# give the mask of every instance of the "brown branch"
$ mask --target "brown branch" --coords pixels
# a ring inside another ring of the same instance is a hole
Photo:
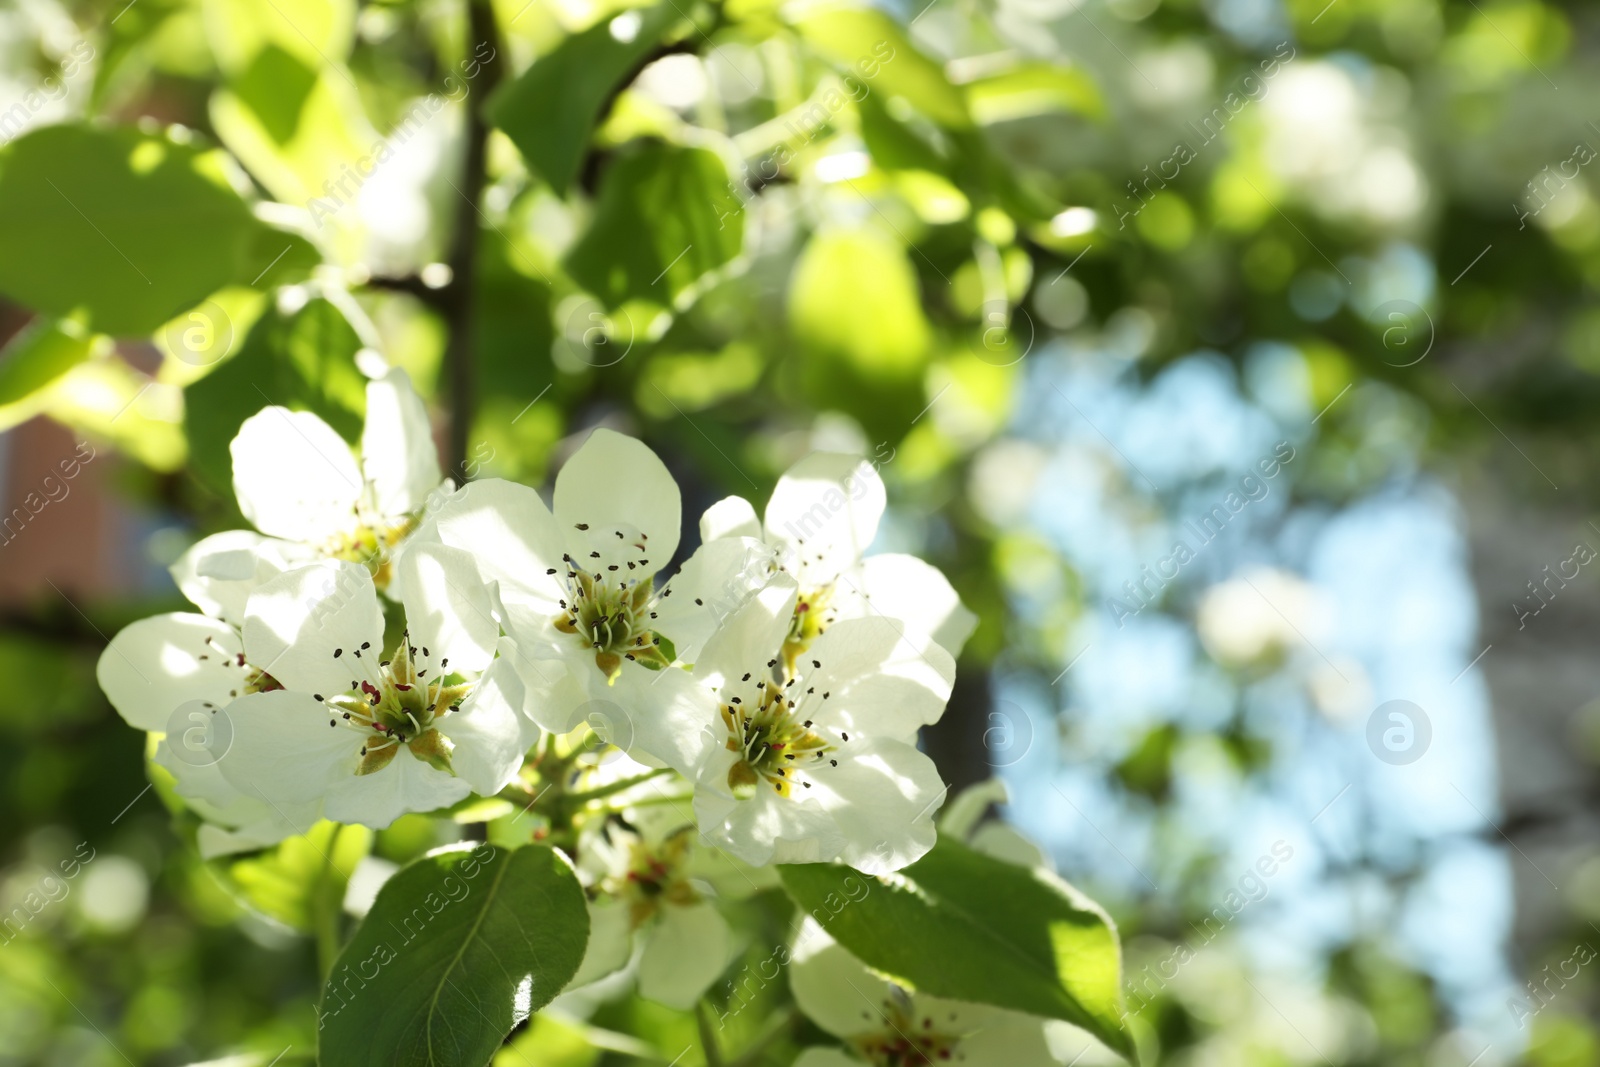
[[[477,264],[480,228],[484,221],[481,206],[482,191],[487,177],[487,141],[490,126],[484,115],[485,104],[503,76],[503,49],[490,0],[469,0],[468,54],[476,56],[488,47],[491,58],[484,62],[468,104],[468,127],[453,241],[448,260],[452,279],[438,294],[438,304],[449,329],[445,360],[450,406],[450,423],[446,447],[447,470],[455,477],[464,477],[470,432],[476,409],[475,327]]]

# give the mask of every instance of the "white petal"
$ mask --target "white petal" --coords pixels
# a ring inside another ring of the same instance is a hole
[[[577,972],[563,991],[580,988],[622,969],[630,960],[633,949],[633,925],[629,905],[613,897],[604,895],[588,902],[590,931],[584,957]]]
[[[525,754],[538,738],[539,729],[522,711],[525,695],[524,687],[509,656],[516,649],[508,640],[504,655],[492,663],[476,684],[458,711],[446,714],[436,722],[438,730],[453,742],[452,765],[457,775],[481,795],[492,795],[510,783],[521,766]]]
[[[762,668],[780,652],[793,615],[798,589],[793,579],[786,574],[780,573],[729,617],[706,643],[695,665],[695,675],[714,688],[722,685],[728,680]]]
[[[464,550],[437,544],[420,543],[408,545],[396,567],[403,587],[406,622],[412,645],[428,648],[430,664],[448,658],[450,671],[474,673],[482,670],[492,661],[500,627],[494,618],[492,602],[472,556]]]
[[[704,512],[699,523],[699,531],[703,544],[725,537],[749,537],[760,539],[762,534],[760,521],[749,501],[739,496],[729,496],[713,505]]]
[[[278,843],[286,838],[303,832],[279,821],[267,820],[230,829],[211,823],[203,823],[198,827],[196,842],[198,851],[202,859],[208,860],[239,853],[256,851]]]
[[[811,701],[817,719],[834,722],[848,730],[904,738],[912,737],[919,727],[938,721],[950,697],[956,666],[949,653],[923,635],[909,631],[898,621],[876,617],[838,621],[828,628],[800,658],[805,684],[832,693],[826,702]]]
[[[583,679],[596,670],[592,655],[581,657],[582,649],[555,628],[547,615],[513,607],[508,609],[507,629],[515,650],[506,654],[512,660],[526,691],[524,710],[531,720],[552,733],[566,733],[586,721],[609,723],[627,721],[628,717],[609,701],[590,707],[592,699]],[[563,659],[563,649],[571,658]]]
[[[1054,866],[1049,856],[1039,846],[1013,827],[1005,823],[992,821],[980,827],[972,837],[969,843],[974,850],[995,858],[1024,867],[1042,867],[1054,871]]]
[[[840,1049],[828,1047],[811,1047],[803,1050],[792,1067],[861,1067],[865,1061],[854,1058]]]
[[[868,557],[856,573],[845,575],[836,588],[833,605],[840,618],[867,617],[876,614],[901,621],[910,629],[929,636],[954,656],[958,655],[977,624],[977,617],[962,604],[958,595],[941,571],[917,557],[903,554],[891,553]]]
[[[371,484],[377,509],[385,517],[400,517],[419,510],[442,478],[427,411],[405,371],[396,367],[379,379],[369,382],[366,392],[366,418],[362,439],[362,465],[366,480]]]
[[[712,729],[716,716],[716,697],[690,672],[674,666],[654,672],[634,664],[626,664],[615,684],[608,687],[588,655],[590,703],[584,717],[592,720],[597,712],[603,715],[620,711],[621,718],[608,737],[611,743],[653,766],[668,766],[687,774],[691,774],[714,737]]]
[[[499,479],[487,479],[471,483],[451,495],[439,508],[430,521],[440,541],[449,546],[465,550],[473,556],[484,579],[499,582],[501,596],[508,606],[532,602],[555,612],[562,588],[556,577],[546,573],[552,569],[564,574],[562,558],[566,542],[548,508],[534,489]]]
[[[843,1039],[875,1032],[883,1028],[880,1014],[888,991],[886,984],[808,918],[797,941],[791,968],[790,985],[797,1007],[823,1030]]]
[[[225,706],[243,688],[245,669],[236,662],[242,647],[238,633],[229,625],[206,616],[189,613],[173,613],[150,617],[130,624],[114,637],[98,660],[97,678],[109,701],[129,724],[146,731],[165,732],[174,710],[195,699]]]
[[[195,544],[169,569],[174,581],[187,598],[205,613],[237,625],[242,624],[245,601],[257,585],[292,567],[310,562],[314,558],[300,543],[265,537],[251,530],[230,530],[206,537]]]
[[[781,882],[777,870],[772,867],[756,867],[740,861],[720,849],[703,843],[691,850],[684,869],[686,876],[697,882],[707,883],[714,891],[717,899],[724,901],[738,901],[767,890],[781,888]],[[654,808],[640,808],[638,814],[660,810],[679,811],[676,807],[670,809]],[[636,821],[631,809],[628,815],[630,821]]]
[[[704,840],[745,862],[759,867],[776,862],[821,862],[837,857],[846,844],[840,836],[834,820],[813,797],[783,798],[767,785],[759,785],[753,797],[736,799],[727,785],[727,776],[736,756],[719,745],[707,749],[695,780],[694,813]]]
[[[1041,1020],[1014,1013],[996,1012],[994,1018],[962,1039],[956,1054],[965,1057],[965,1062],[977,1064],[984,1063],[1005,1064],[1012,1067],[1060,1067],[1060,1063],[1052,1056]]]
[[[1002,778],[990,778],[963,789],[946,804],[940,813],[938,820],[939,830],[943,835],[965,841],[969,839],[990,806],[1002,806],[1010,802],[1009,789]]]
[[[337,714],[309,695],[287,689],[245,696],[225,708],[233,730],[233,744],[217,765],[225,778],[247,797],[257,797],[287,817],[302,805],[313,804],[324,798],[336,781],[355,776],[363,740],[360,734],[337,723]]]
[[[207,821],[199,827],[197,844],[203,858],[259,849],[308,830],[318,819],[321,806],[320,800],[287,808],[276,808],[257,794],[247,795],[226,778],[215,763],[193,764],[175,757],[166,739],[157,745],[153,760],[174,776],[176,789],[187,805]]]
[[[352,773],[336,778],[326,796],[324,810],[327,818],[340,822],[361,824],[376,829],[384,829],[403,814],[435,811],[464,799],[473,791],[465,780],[433,767],[415,757],[404,745],[388,765],[375,772],[362,776]]]
[[[693,665],[704,646],[719,625],[767,585],[774,570],[774,555],[762,541],[745,537],[733,537],[702,544],[663,589],[671,594],[659,598],[653,606],[657,614],[653,627],[673,642],[679,660]]]
[[[352,682],[369,678],[383,654],[383,618],[371,576],[364,566],[344,561],[328,560],[290,571],[261,585],[248,600],[243,634],[248,660],[291,690],[328,695],[350,691]],[[371,667],[355,661],[370,656]]]
[[[774,545],[785,544],[793,573],[807,589],[824,586],[858,561],[872,542],[886,504],[885,487],[873,466],[859,456],[818,452],[805,457],[781,477],[769,501],[765,516],[766,541]]]
[[[569,543],[589,543],[575,528],[579,523],[591,526],[589,533],[604,537],[615,528],[642,532],[649,557],[658,569],[672,558],[679,542],[682,518],[679,488],[660,458],[642,442],[604,428],[596,428],[556,476],[553,511]]]
[[[837,857],[863,873],[878,875],[896,871],[923,857],[933,846],[936,836],[933,818],[947,791],[931,759],[910,745],[889,739],[870,739],[839,759],[839,766],[813,776],[818,801],[828,810],[845,844]]]
[[[235,491],[242,512],[261,533],[296,541],[317,542],[333,536],[354,525],[355,506],[363,491],[363,481],[348,444],[318,416],[271,405],[244,421],[231,445]]]
[[[640,996],[680,1011],[690,1010],[727,967],[731,948],[729,927],[713,905],[704,902],[689,907],[663,906],[659,921],[645,932],[638,977]]]

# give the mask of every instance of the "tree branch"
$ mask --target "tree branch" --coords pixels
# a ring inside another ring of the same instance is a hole
[[[468,0],[468,54],[483,63],[469,100],[466,144],[453,239],[448,261],[452,279],[440,293],[440,305],[450,332],[445,355],[451,421],[446,446],[447,469],[452,477],[464,478],[469,438],[476,407],[475,326],[477,261],[482,220],[481,195],[487,176],[486,160],[489,125],[483,113],[488,98],[503,76],[503,49],[490,0]],[[480,58],[487,51],[489,59]]]

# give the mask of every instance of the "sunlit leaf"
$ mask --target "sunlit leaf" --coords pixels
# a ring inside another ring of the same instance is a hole
[[[326,1067],[422,1067],[486,1064],[513,1027],[550,1001],[578,969],[588,938],[588,914],[584,895],[569,861],[549,847],[533,845],[514,850],[482,843],[439,850],[405,867],[383,886],[367,916],[339,957],[326,984],[320,1009],[319,1061]]]
[[[572,277],[612,309],[632,300],[669,307],[677,306],[707,274],[731,262],[741,251],[744,225],[744,207],[733,191],[722,159],[709,150],[652,143],[641,146],[614,161],[604,177],[592,224],[566,258]]]
[[[958,129],[972,125],[963,93],[951,84],[941,66],[913,46],[900,23],[878,8],[829,5],[807,9],[794,26],[812,49],[828,60],[844,75],[852,96],[859,96],[859,88],[903,98],[919,111],[940,124]]]
[[[41,320],[18,335],[0,351],[0,407],[20,402],[93,355],[106,342],[69,321]]]
[[[671,3],[628,11],[569,37],[533,63],[521,76],[497,92],[490,105],[491,120],[512,140],[531,169],[543,177],[558,194],[564,194],[577,175],[589,138],[605,103],[660,39],[664,31],[681,15]]]
[[[1132,1055],[1131,1038],[1122,1027],[1121,961],[1117,931],[1102,909],[1047,870],[1020,867],[982,854],[943,836],[933,851],[895,876],[874,880],[843,866],[822,863],[780,867],[783,883],[802,909],[812,914],[837,941],[869,966],[915,990],[945,998],[983,1003],[1074,1023],[1125,1055]]]
[[[73,124],[41,128],[0,149],[0,291],[31,307],[58,316],[84,311],[91,329],[116,335],[146,333],[230,282],[250,279],[268,264],[254,261],[263,226],[223,176],[225,165],[220,153],[130,129]]]

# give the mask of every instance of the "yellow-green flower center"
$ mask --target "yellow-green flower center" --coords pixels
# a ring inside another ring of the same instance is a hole
[[[453,775],[451,742],[436,729],[436,723],[448,712],[457,711],[470,691],[470,682],[448,682],[448,657],[442,657],[434,668],[431,650],[410,645],[408,633],[402,635],[393,657],[372,665],[369,645],[347,651],[354,669],[368,677],[352,679],[349,692],[330,697],[314,694],[339,717],[330,718],[330,726],[353,728],[365,735],[356,775],[371,774],[389,765],[403,744],[417,758]],[[345,657],[347,650],[335,649],[334,658]]]
[[[809,789],[811,784],[795,777],[806,763],[827,760],[834,766],[838,763],[828,757],[835,747],[812,728],[812,722],[800,719],[795,712],[796,702],[787,698],[786,693],[795,683],[792,678],[784,687],[770,681],[758,682],[759,706],[745,705],[741,697],[733,697],[721,707],[721,715],[728,732],[726,747],[740,756],[729,772],[728,783],[736,798],[746,799],[754,795],[763,780],[784,798],[791,797],[796,780]]]

